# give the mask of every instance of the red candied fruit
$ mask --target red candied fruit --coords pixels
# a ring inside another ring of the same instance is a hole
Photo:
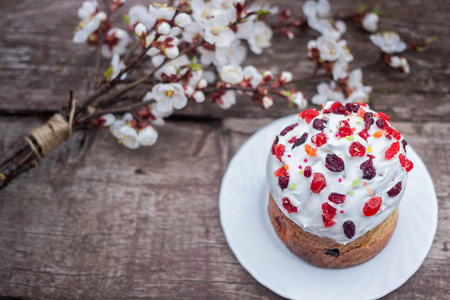
[[[327,140],[327,136],[323,133],[319,133],[315,135],[311,138],[311,141],[317,145],[317,147],[321,147],[322,145],[326,144]]]
[[[292,149],[293,149],[298,146],[304,144],[308,136],[308,133],[305,132],[300,138],[296,139],[293,143]]]
[[[400,164],[403,168],[406,160],[406,159],[405,155],[401,154],[399,154],[399,158]]]
[[[362,178],[368,180],[369,180],[373,179],[376,175],[376,170],[373,164],[372,158],[370,158],[370,159],[361,164],[360,169],[362,170],[363,174]]]
[[[390,189],[387,193],[389,197],[394,197],[396,196],[401,192],[402,188],[402,182],[398,182],[395,186]]]
[[[362,131],[357,134],[367,142],[367,138],[369,137],[368,131],[364,129]]]
[[[379,119],[376,121],[376,125],[381,129],[383,129],[385,125],[385,121],[383,119]]]
[[[310,166],[306,166],[304,170],[304,176],[307,178],[311,177],[312,173],[312,168]]]
[[[275,154],[277,158],[278,158],[280,162],[282,162],[281,159],[284,154],[285,150],[285,146],[281,144],[275,147]]]
[[[408,144],[406,140],[404,138],[401,142],[403,146],[403,148],[406,154],[407,150],[406,152],[406,147]]]
[[[288,175],[287,171],[285,167],[286,166],[283,166],[281,167],[273,173],[277,177]]]
[[[310,188],[312,192],[318,194],[327,186],[325,178],[323,174],[319,173],[313,173],[313,180],[312,180]]]
[[[346,199],[346,195],[345,195],[338,193],[331,193],[328,198],[328,200],[336,204],[343,204]]]
[[[278,177],[278,184],[282,190],[283,190],[287,188],[289,184],[289,179],[290,179],[289,175],[286,175]]]
[[[382,198],[377,196],[372,198],[367,202],[366,202],[363,208],[363,214],[368,217],[374,215],[378,212],[380,207],[382,203]]]
[[[399,142],[395,142],[386,150],[385,155],[386,160],[390,160],[391,159],[398,153],[400,149],[400,145]]]
[[[286,135],[286,134],[292,130],[297,126],[298,126],[298,123],[294,123],[296,124],[293,124],[289,126],[288,126],[279,134],[282,136]]]
[[[405,167],[404,165],[406,171],[409,172],[413,169],[414,166],[412,161],[408,159],[406,159],[405,163]]]
[[[343,227],[344,233],[348,239],[351,239],[355,234],[355,226],[353,222],[351,221],[346,221],[343,223]]]
[[[324,130],[326,125],[324,125],[328,123],[329,122],[323,119],[314,119],[313,124],[313,128],[319,130]]]
[[[327,154],[326,160],[325,161],[325,165],[327,169],[333,172],[340,172],[344,170],[345,168],[344,161],[335,154]]]
[[[355,103],[347,103],[345,106],[345,107],[347,111],[356,113],[359,109],[360,107],[361,106]]]
[[[322,215],[322,217],[324,225],[325,228],[330,227],[334,225],[335,225],[336,222],[332,219],[331,220],[327,219]]]
[[[390,135],[396,139],[396,140],[400,140],[401,138],[401,137],[400,133],[391,127],[389,125],[385,124],[385,129],[388,133]]]
[[[368,131],[373,123],[374,123],[373,114],[370,112],[366,112],[364,115],[363,120],[364,118],[365,126],[365,130]]]
[[[349,124],[346,120],[343,120],[339,122],[340,126],[338,130],[338,133],[341,138],[352,135],[353,133],[353,132]]]
[[[336,213],[336,208],[333,207],[327,203],[323,203],[322,206],[323,215],[322,215],[324,226],[325,224],[325,228],[333,226],[335,223],[336,222],[332,219],[335,217]]]
[[[331,109],[331,113],[343,115],[347,116],[348,114],[349,116],[349,112],[346,107],[341,104],[341,105],[332,110]]]
[[[298,212],[298,208],[292,205],[289,199],[290,198],[284,197],[282,200],[282,204],[284,208],[285,208],[288,213]]]
[[[352,157],[356,157],[354,156],[362,157],[364,156],[366,152],[366,148],[361,144],[358,142],[354,142],[350,145],[349,152],[351,156]]]
[[[384,121],[389,121],[390,119],[390,117],[382,112],[378,112],[378,114],[377,112],[378,118],[382,119]]]
[[[313,119],[319,115],[319,112],[315,109],[309,109],[304,111],[303,111],[300,113],[299,114],[300,117],[305,120],[308,125]]]
[[[279,141],[279,137],[277,135],[273,143],[272,148],[271,150],[273,155],[275,155],[275,148],[277,145]]]
[[[287,142],[289,143],[293,143],[298,139],[296,138],[298,137],[294,136]]]

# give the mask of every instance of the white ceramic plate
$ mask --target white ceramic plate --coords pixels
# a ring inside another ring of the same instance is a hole
[[[354,267],[338,270],[317,268],[305,262],[290,252],[279,239],[271,225],[267,212],[268,202],[268,189],[265,177],[266,159],[274,137],[291,121],[298,116],[294,115],[276,121],[259,130],[243,145],[230,162],[222,182],[219,201],[221,223],[228,243],[241,265],[259,282],[281,296],[293,299],[374,299],[379,298],[398,288],[418,270],[431,247],[437,226],[437,201],[432,180],[423,162],[412,148],[408,146],[408,158],[414,162],[414,168],[410,173],[407,187],[400,205],[398,222],[392,238],[385,248],[372,260]]]

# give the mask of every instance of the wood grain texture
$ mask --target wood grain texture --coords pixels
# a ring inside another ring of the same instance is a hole
[[[278,299],[277,295],[255,281],[237,261],[227,244],[220,225],[218,206],[220,183],[228,162],[245,140],[259,128],[279,117],[294,113],[294,109],[281,102],[266,112],[243,98],[238,105],[224,112],[212,104],[191,105],[159,130],[160,136],[156,146],[131,151],[120,146],[108,132],[100,131],[84,157],[73,165],[66,162],[71,145],[65,145],[46,158],[39,167],[24,175],[0,193],[0,295],[29,299]],[[427,52],[420,54],[406,53],[413,73],[409,76],[391,72],[380,66],[364,72],[364,82],[374,88],[371,100],[372,108],[391,114],[395,128],[400,130],[423,159],[433,178],[439,202],[439,218],[438,229],[432,248],[421,268],[400,288],[388,295],[385,299],[445,299],[449,293],[450,173],[448,158],[450,151],[450,105],[449,88],[450,70],[447,57],[450,48],[448,20],[449,1],[383,1],[378,2],[384,14],[381,20],[381,28],[398,30],[407,42],[419,37],[438,36],[438,42]],[[0,2],[0,157],[7,155],[23,135],[44,122],[49,114],[67,103],[68,89],[73,88],[79,98],[84,95],[94,60],[86,46],[71,44],[72,31],[77,22],[75,12],[82,1],[23,0]],[[276,72],[288,68],[299,78],[311,74],[313,66],[306,59],[306,42],[318,35],[308,31],[289,42],[278,36],[273,37],[274,46],[264,56],[250,56],[248,61]],[[345,36],[355,57],[354,65],[366,63],[366,57],[378,50],[369,44],[367,35],[350,26]],[[353,11],[355,2],[347,0],[332,2],[334,11]],[[298,10],[303,2],[283,0],[276,3]],[[316,83],[308,83],[298,87],[309,96],[313,95]],[[135,3],[145,1],[128,1],[128,7]],[[43,116],[24,116],[40,112]]]

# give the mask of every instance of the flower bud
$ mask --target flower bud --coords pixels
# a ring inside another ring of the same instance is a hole
[[[204,93],[200,91],[196,91],[193,95],[194,96],[192,96],[197,103],[201,103],[205,101],[205,97]]]
[[[134,32],[135,30],[135,33],[138,37],[140,39],[144,39],[146,36],[148,32],[146,27],[145,26],[145,25],[140,22],[135,26]]]
[[[185,28],[189,26],[191,23],[191,19],[189,15],[185,13],[181,13],[177,15],[175,19],[175,25],[176,25],[181,28]]]

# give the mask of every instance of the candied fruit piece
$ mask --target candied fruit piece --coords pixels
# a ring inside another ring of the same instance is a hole
[[[310,188],[313,193],[319,194],[326,186],[327,185],[326,182],[324,175],[320,173],[313,173],[313,180],[312,180]]]
[[[280,167],[278,170],[277,169],[274,173],[276,177],[278,177],[288,175],[287,171],[286,170],[285,166]]]
[[[296,138],[298,137],[294,136],[287,142],[289,143],[293,143],[298,139]]]
[[[363,214],[368,217],[374,215],[378,212],[380,207],[382,203],[382,198],[377,196],[372,198],[367,202],[366,202],[363,208]]]
[[[344,170],[345,168],[344,161],[335,154],[327,154],[327,155],[325,163],[326,168],[333,172],[340,172]]]
[[[406,140],[404,138],[401,142],[403,146],[403,148],[406,154],[406,147],[408,144]]]
[[[281,163],[282,161],[281,159],[284,154],[285,150],[285,146],[281,144],[275,147],[275,154],[277,158],[278,158]]]
[[[337,101],[333,103],[329,110],[332,112],[336,109],[344,105],[340,102],[338,101]]]
[[[319,133],[315,135],[311,138],[311,141],[317,145],[317,147],[321,147],[322,145],[326,144],[327,140],[327,136],[323,133]]]
[[[322,217],[324,225],[325,228],[330,227],[334,225],[335,225],[336,222],[332,219],[331,220],[327,219],[323,216]]]
[[[346,116],[350,114],[348,110],[347,111],[346,107],[341,105],[341,106],[338,107],[331,111],[331,113],[338,114]]]
[[[289,184],[289,179],[290,179],[289,175],[286,175],[278,177],[278,183],[281,189],[283,190],[287,188]]]
[[[406,159],[405,155],[401,154],[399,154],[399,158],[400,164],[402,167],[405,167],[405,163]]]
[[[390,117],[382,112],[378,112],[378,117],[384,121],[389,121],[390,119]]]
[[[377,131],[373,134],[374,138],[381,138],[383,134],[382,131]]]
[[[327,203],[323,203],[322,206],[323,215],[325,218],[330,220],[334,218],[336,214],[337,209]]]
[[[311,146],[307,144],[305,144],[305,151],[308,155],[313,157],[316,156],[316,149]]]
[[[279,141],[279,137],[277,135],[273,143],[272,148],[271,150],[273,155],[275,155],[275,148],[277,145]]]
[[[396,139],[399,140],[401,139],[401,137],[400,133],[391,127],[386,124],[385,127],[385,129],[388,133],[389,134]]]
[[[345,195],[338,193],[331,193],[328,198],[328,200],[336,204],[340,204],[345,202],[344,201],[346,200],[346,195]]]
[[[306,166],[304,170],[304,171],[303,175],[307,178],[311,177],[312,173],[312,168],[310,166]]]
[[[357,134],[367,142],[367,138],[369,137],[368,131],[364,129],[363,130]]]
[[[292,149],[293,149],[298,146],[304,144],[308,136],[308,133],[305,132],[301,137],[297,139],[293,142],[293,146]]]
[[[395,142],[386,150],[385,155],[386,160],[390,160],[391,159],[399,152],[400,148],[399,142]]]
[[[379,119],[376,121],[376,125],[381,129],[383,129],[385,125],[385,121],[383,119]]]
[[[360,106],[358,104],[352,103],[346,103],[345,107],[347,111],[357,113],[358,109],[359,111]]]
[[[357,116],[362,118],[364,116],[365,112],[365,110],[361,107],[360,107],[357,112]]]
[[[283,198],[282,199],[282,204],[284,208],[285,208],[288,213],[298,212],[298,208],[292,205],[289,199],[290,198],[285,197]]]
[[[356,157],[354,156],[362,157],[365,155],[366,149],[363,145],[358,142],[354,142],[350,145],[349,152],[351,156],[352,157]]]
[[[315,109],[309,109],[304,111],[303,110],[300,114],[299,112],[299,116],[305,120],[308,125],[313,119],[319,115],[319,112]]]
[[[288,126],[279,134],[282,136],[286,135],[286,134],[292,130],[297,126],[298,126],[298,123],[294,123],[296,124],[293,124],[289,126]]]
[[[405,167],[404,165],[406,171],[409,172],[413,169],[414,166],[412,161],[408,159],[406,159],[405,163]]]
[[[338,133],[341,138],[352,135],[353,133],[353,132],[349,124],[346,120],[343,120],[339,122],[340,128],[339,126]]]
[[[327,121],[323,119],[314,119],[313,124],[313,128],[319,130],[324,130],[328,121]]]
[[[373,164],[372,158],[369,159],[361,164],[360,169],[362,170],[363,174],[362,178],[368,180],[369,180],[373,179],[376,175],[376,170]]]
[[[340,256],[340,250],[337,248],[333,248],[335,249],[326,249],[325,253],[324,254],[333,256],[335,257]]]
[[[347,237],[349,239],[351,239],[355,234],[355,226],[353,222],[348,220],[343,223],[343,227],[344,233]]]
[[[364,115],[363,120],[364,118],[365,124],[365,130],[368,131],[373,123],[374,123],[373,114],[370,112],[366,112]]]
[[[402,183],[401,181],[399,182],[387,192],[388,196],[390,197],[394,197],[396,196],[401,192],[402,188]]]

